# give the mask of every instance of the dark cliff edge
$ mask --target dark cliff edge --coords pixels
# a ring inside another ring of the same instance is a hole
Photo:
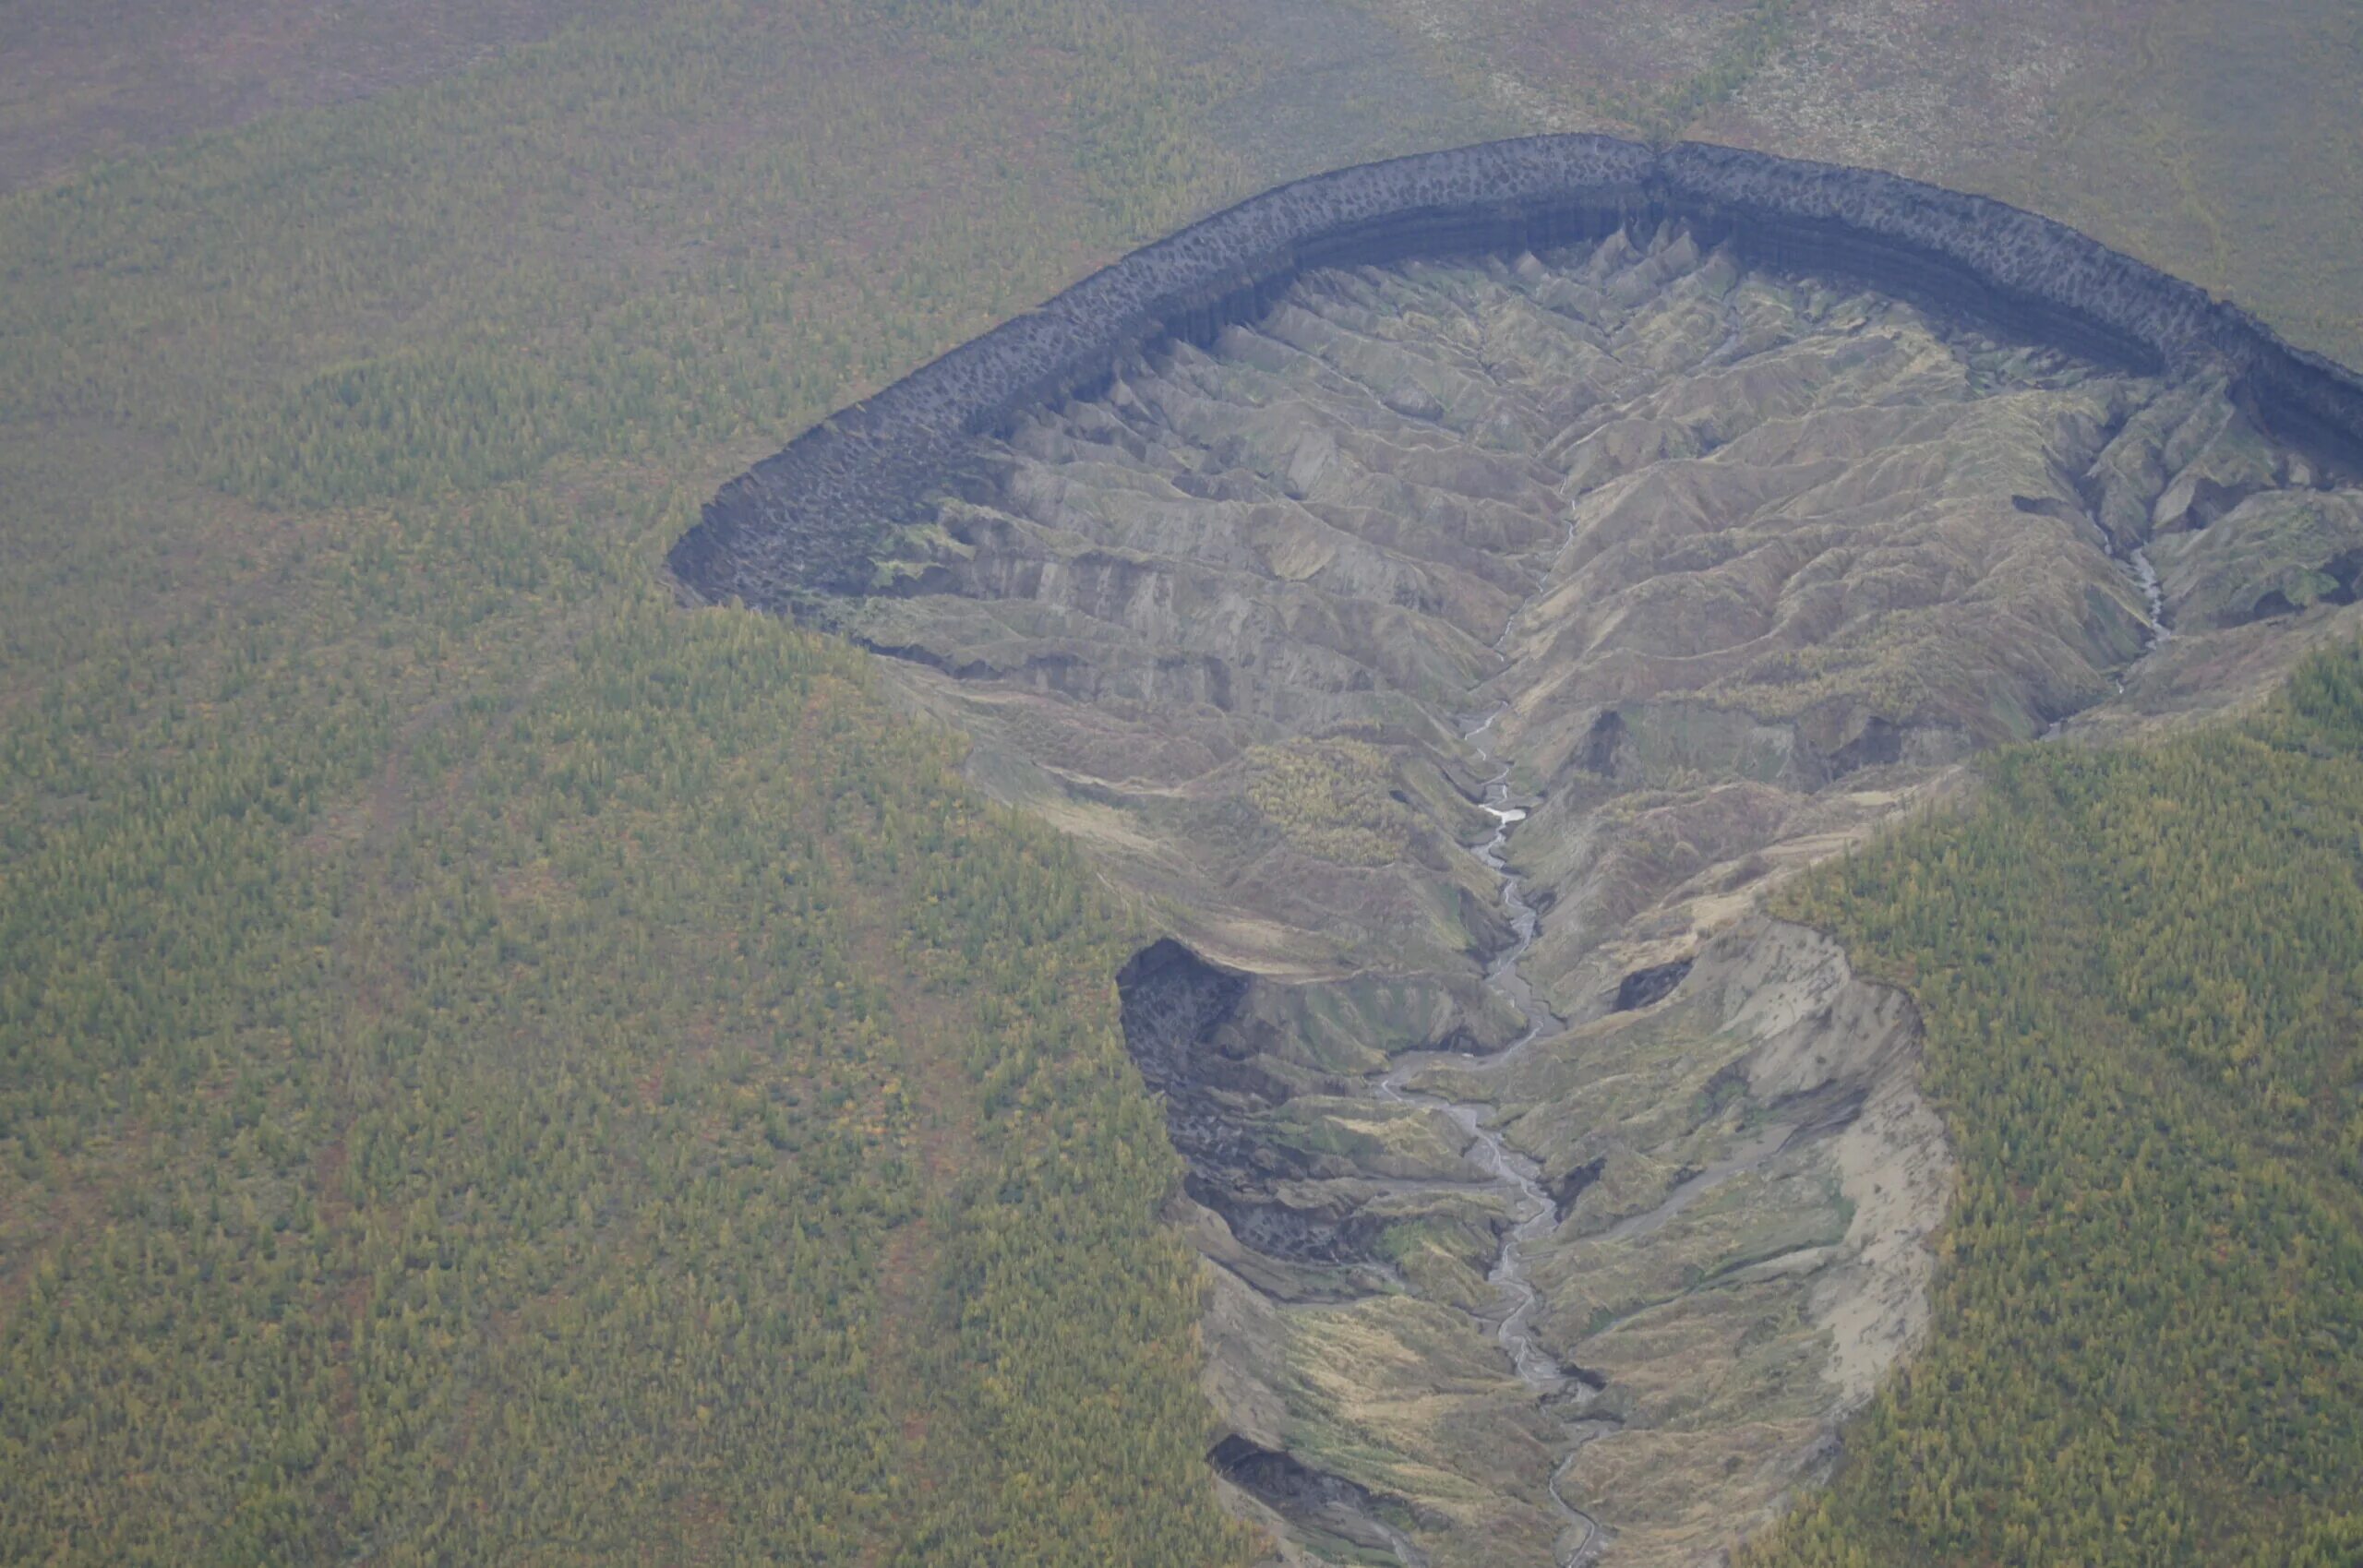
[[[1315,175],[1250,198],[1133,254],[817,425],[724,487],[667,557],[677,579],[699,597],[782,612],[810,595],[865,592],[873,557],[894,527],[924,519],[930,499],[959,488],[968,438],[1002,430],[1026,411],[1098,390],[1126,359],[1169,338],[1208,343],[1225,326],[1255,320],[1301,273],[1323,267],[1551,247],[1672,219],[1768,268],[1842,277],[1995,330],[2146,374],[2227,377],[2236,399],[2272,432],[2330,468],[2363,473],[2363,377],[2288,344],[2248,314],[2065,226],[2005,204],[1879,173],[1687,142],[1660,149],[1602,137],[1550,135],[1409,157]]]

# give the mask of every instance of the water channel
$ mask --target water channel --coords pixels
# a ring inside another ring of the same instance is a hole
[[[1536,1000],[1517,966],[1537,938],[1538,914],[1520,893],[1520,879],[1509,872],[1504,854],[1510,832],[1529,811],[1513,797],[1507,764],[1485,784],[1483,808],[1495,820],[1494,832],[1475,853],[1501,880],[1501,896],[1515,939],[1488,966],[1487,982],[1529,1021],[1525,1033],[1505,1050],[1488,1058],[1431,1052],[1411,1053],[1398,1059],[1378,1083],[1379,1097],[1393,1103],[1441,1110],[1469,1135],[1467,1156],[1492,1178],[1507,1201],[1512,1220],[1488,1277],[1506,1306],[1494,1333],[1518,1378],[1541,1397],[1565,1394],[1571,1382],[1564,1368],[1536,1344],[1530,1323],[1540,1304],[1525,1251],[1529,1242],[1550,1232],[1557,1221],[1556,1204],[1541,1184],[1540,1167],[1486,1123],[1486,1105],[1450,1100],[1409,1087],[1423,1069],[1442,1061],[1494,1072],[1520,1056],[1557,1021]],[[1561,1480],[1576,1455],[1572,1448],[1547,1483],[1551,1500],[1577,1538],[1558,1557],[1558,1568],[1574,1568],[1591,1555],[1600,1535],[1598,1521],[1561,1495]],[[1503,710],[1498,709],[1466,735],[1482,762],[1493,760],[1482,739]]]

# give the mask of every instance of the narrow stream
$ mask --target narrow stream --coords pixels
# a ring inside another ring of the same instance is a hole
[[[2144,594],[2151,624],[2144,648],[2145,655],[2173,636],[2165,620],[2165,596],[2159,576],[2145,546],[2133,549],[2129,557],[2136,569],[2138,581]]]
[[[1511,828],[1528,817],[1527,808],[1511,803],[1510,768],[1506,765],[1485,784],[1484,808],[1495,819],[1495,832],[1475,853],[1501,879],[1502,897],[1516,939],[1488,967],[1487,983],[1529,1019],[1528,1030],[1505,1050],[1487,1058],[1433,1052],[1411,1053],[1401,1059],[1378,1081],[1379,1096],[1389,1102],[1442,1110],[1470,1137],[1472,1157],[1507,1198],[1513,1221],[1487,1278],[1509,1306],[1495,1333],[1518,1378],[1540,1396],[1562,1393],[1569,1381],[1563,1368],[1535,1343],[1530,1324],[1540,1302],[1524,1251],[1530,1240],[1550,1232],[1556,1221],[1556,1205],[1541,1185],[1537,1163],[1508,1146],[1503,1136],[1485,1123],[1485,1105],[1450,1100],[1408,1088],[1410,1080],[1426,1066],[1444,1061],[1493,1072],[1522,1055],[1556,1020],[1536,1001],[1517,966],[1536,938],[1539,915],[1520,893],[1520,880],[1508,872],[1504,852]],[[1599,1536],[1598,1521],[1565,1500],[1559,1483],[1577,1454],[1572,1449],[1549,1478],[1549,1494],[1568,1526],[1582,1530],[1575,1545],[1558,1558],[1558,1568],[1572,1568],[1590,1555]],[[1481,738],[1504,710],[1498,708],[1466,735],[1482,761],[1493,760]]]
[[[2174,635],[2165,620],[2165,594],[2159,576],[2144,545],[2132,549],[2124,558],[2134,569],[2137,583],[2144,594],[2149,624],[2145,633],[2141,653],[2135,662],[2146,658]],[[2114,681],[2116,692],[2120,696],[2127,690],[2127,672],[2120,672]],[[2055,722],[2042,738],[2050,739],[2061,730],[2061,723]]]

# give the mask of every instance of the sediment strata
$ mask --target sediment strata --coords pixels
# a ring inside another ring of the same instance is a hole
[[[1299,181],[1249,199],[1133,254],[810,430],[723,489],[669,556],[675,576],[701,596],[783,610],[806,594],[862,591],[886,531],[917,519],[927,497],[959,485],[966,444],[1034,408],[1094,390],[1130,355],[1170,337],[1205,343],[1224,327],[1257,318],[1291,282],[1312,269],[1565,245],[1668,219],[1687,223],[1706,245],[1727,244],[1757,265],[1841,275],[1998,330],[2147,374],[2225,377],[2236,400],[2271,432],[2328,466],[2363,470],[2363,380],[2346,367],[2289,345],[2246,313],[2065,226],[2005,204],[1879,173],[1685,142],[1661,150],[1604,137],[1553,136],[1505,141],[1363,165]]]

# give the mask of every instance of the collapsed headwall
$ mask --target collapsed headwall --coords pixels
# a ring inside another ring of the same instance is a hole
[[[1358,166],[1289,184],[1238,204],[1133,254],[810,429],[723,488],[668,557],[677,579],[703,598],[784,611],[804,594],[864,591],[873,554],[891,527],[915,521],[954,481],[967,438],[1003,428],[1025,410],[1096,390],[1126,358],[1169,337],[1207,343],[1226,326],[1256,319],[1301,273],[1323,267],[1545,247],[1603,237],[1623,225],[1676,219],[1759,265],[1841,276],[2001,332],[2148,374],[2227,377],[2236,397],[2271,431],[2329,466],[2363,472],[2363,377],[2325,358],[2292,347],[2245,312],[2063,225],[2009,205],[1884,174],[1687,142],[1662,149],[1597,136],[1549,136],[1505,141]]]

